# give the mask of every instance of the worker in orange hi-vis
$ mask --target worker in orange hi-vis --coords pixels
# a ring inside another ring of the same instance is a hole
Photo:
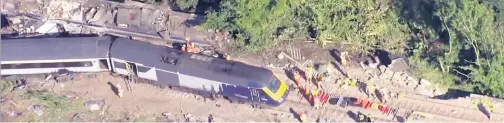
[[[301,76],[299,72],[297,71],[295,71],[293,76],[294,78],[294,80],[298,85],[299,86],[303,88],[304,88],[303,83],[301,83]]]
[[[317,88],[324,89],[324,87],[323,83],[325,80],[325,76],[323,75],[319,75],[319,78],[316,83],[317,87]]]
[[[229,61],[230,59],[231,61],[230,56],[231,55],[225,54],[224,54],[224,58]]]
[[[187,47],[186,44],[183,44],[181,48],[182,51],[185,52],[187,51]]]
[[[195,43],[189,43],[189,49],[190,49],[192,53],[196,53],[196,48],[194,44]]]

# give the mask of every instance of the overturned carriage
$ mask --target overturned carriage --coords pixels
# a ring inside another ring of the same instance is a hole
[[[286,84],[278,79],[270,70],[260,67],[248,65],[240,62],[230,61],[198,54],[193,54],[184,52],[166,47],[124,38],[98,37],[71,37],[65,38],[15,39],[2,41],[2,68],[1,75],[34,74],[51,73],[59,70],[64,69],[74,72],[94,72],[109,71],[120,74],[125,75],[133,74],[140,78],[151,81],[157,85],[178,88],[188,91],[204,92],[216,95],[220,95],[234,101],[242,101],[276,106],[281,104],[288,94],[288,88]]]

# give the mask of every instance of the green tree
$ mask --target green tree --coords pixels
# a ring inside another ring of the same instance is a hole
[[[198,3],[199,0],[174,0],[177,6],[184,10],[189,10],[195,8]]]
[[[390,0],[314,0],[307,4],[308,9],[313,11],[314,25],[317,31],[317,38],[320,43],[323,43],[328,41],[348,45],[353,50],[364,52],[377,48],[386,50],[401,54],[406,46],[406,40],[409,38],[407,29],[405,25],[398,23],[399,17],[392,11],[390,11]]]
[[[202,27],[220,29],[226,31],[232,32],[235,34],[237,47],[243,50],[250,51],[258,51],[276,44],[280,41],[276,39],[281,35],[285,35],[286,30],[291,30],[294,25],[293,21],[287,21],[289,20],[293,20],[293,9],[298,6],[300,1],[292,0],[278,0],[273,2],[270,0],[223,0],[221,3],[221,10],[209,12],[206,21]]]
[[[504,62],[502,45],[503,46],[502,38],[502,30],[498,24],[499,22],[494,20],[494,17],[498,17],[498,14],[495,14],[492,9],[476,0],[460,0],[456,1],[446,0],[439,0],[437,4],[439,8],[436,14],[449,29],[448,30],[457,36],[450,39],[450,46],[458,45],[462,48],[455,48],[449,47],[450,51],[459,50],[473,51],[475,58],[473,59],[463,59],[458,62],[468,64],[467,66],[457,66],[458,68],[470,70],[470,75],[468,76],[473,82],[473,83],[478,85],[477,88],[481,93],[487,93],[494,96],[503,97],[504,93],[503,77],[504,73],[503,65]]]

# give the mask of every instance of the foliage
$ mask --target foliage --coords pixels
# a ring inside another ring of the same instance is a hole
[[[328,41],[337,42],[341,44],[348,44],[354,50],[359,50],[363,53],[375,48],[378,48],[394,52],[395,53],[401,53],[404,49],[407,32],[405,26],[397,22],[398,16],[393,13],[393,11],[389,11],[389,0],[383,0],[379,1],[375,0],[316,0],[307,4],[308,8],[313,11],[313,17],[315,21],[314,25],[318,33],[317,38],[319,42],[324,42]]]
[[[497,37],[503,33],[494,33],[498,30],[494,19],[495,15],[492,9],[488,8],[488,6],[480,3],[479,1],[471,0],[460,0],[456,2],[448,0],[438,0],[439,10],[436,14],[449,29],[457,38],[451,38],[450,42],[455,43],[461,47],[459,48],[450,48],[450,50],[457,50],[474,55],[474,58],[461,57],[465,59],[458,61],[458,68],[471,71],[468,77],[473,81],[471,82],[478,84],[477,90],[481,93],[487,93],[494,96],[503,97],[504,91],[504,86],[502,85],[503,73],[502,64],[504,60],[502,57],[502,42]]]
[[[195,8],[198,3],[198,0],[175,0],[175,2],[178,6],[179,7],[184,10],[192,9]]]
[[[301,29],[296,27],[295,19],[292,15],[294,14],[294,10],[300,5],[299,1],[293,0],[280,0],[273,2],[269,0],[223,0],[221,3],[221,10],[209,12],[206,22],[202,27],[211,28],[232,32],[237,42],[237,47],[246,51],[259,51],[263,49],[277,44],[279,40],[275,40],[281,35],[289,35],[289,32],[295,32],[293,30]],[[287,20],[293,20],[291,21],[285,21]]]
[[[454,85],[454,80],[455,80],[454,76],[453,76],[446,72],[442,72],[441,68],[435,65],[428,62],[428,58],[425,58],[425,56],[421,56],[422,52],[425,51],[426,45],[422,44],[424,43],[419,43],[419,44],[413,52],[414,55],[409,57],[410,59],[410,65],[411,63],[414,70],[415,71],[412,71],[413,75],[417,77],[431,81],[435,81],[436,82],[441,86],[447,88],[445,87],[450,87]]]
[[[5,94],[10,92],[14,87],[13,83],[10,81],[4,80],[0,80],[0,91],[1,89],[0,93],[1,92],[0,94]]]
[[[500,97],[504,97],[504,52],[504,11],[504,0],[313,0],[309,1],[299,0],[223,0],[220,4],[220,8],[209,12],[206,17],[206,21],[202,26],[206,28],[211,28],[230,32],[235,41],[236,48],[245,51],[258,51],[278,44],[278,42],[295,38],[315,37],[320,45],[331,42],[347,46],[351,49],[358,52],[368,52],[375,49],[381,49],[386,50],[394,54],[407,56],[413,69],[412,73],[418,77],[426,79],[448,87],[462,89],[472,88],[477,92]]]

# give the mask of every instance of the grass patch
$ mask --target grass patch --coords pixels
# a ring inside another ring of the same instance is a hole
[[[1,94],[6,94],[10,93],[14,86],[12,82],[10,81],[4,80],[0,80],[0,86]]]
[[[134,122],[154,122],[158,121],[157,118],[158,117],[152,116],[140,116],[136,118],[135,118]]]
[[[70,99],[66,97],[57,95],[55,93],[43,91],[30,91],[23,95],[26,99],[34,100],[33,101],[37,104],[43,105],[43,109],[44,113],[40,118],[41,119],[34,119],[34,121],[50,121],[54,122],[59,121],[67,121],[71,118],[73,114],[77,112],[81,109],[83,109],[83,101],[81,100],[76,100]]]
[[[421,59],[416,57],[410,57],[410,64],[412,65],[414,69],[412,72],[413,76],[427,80],[432,82],[436,84],[445,89],[452,87],[455,85],[455,80],[454,76],[448,73],[445,73],[441,72],[440,68],[436,67],[436,66],[431,64],[426,60]]]

